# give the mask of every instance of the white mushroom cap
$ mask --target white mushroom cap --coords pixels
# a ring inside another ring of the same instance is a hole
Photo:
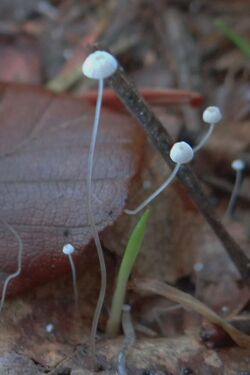
[[[170,157],[175,163],[184,164],[189,162],[193,159],[194,153],[192,147],[187,143],[183,141],[182,142],[178,142],[173,145],[170,151]]]
[[[98,51],[91,53],[85,60],[82,66],[82,70],[83,74],[89,78],[98,80],[100,79],[104,79],[110,76],[117,70],[118,64],[116,59],[109,53],[105,51]]]
[[[48,333],[52,333],[54,330],[54,325],[51,323],[50,323],[46,325],[46,332]]]
[[[127,304],[123,304],[122,309],[123,312],[130,312],[131,310],[131,305]]]
[[[65,255],[71,255],[75,250],[75,249],[71,244],[67,244],[63,246],[63,250],[62,250]]]
[[[234,170],[239,171],[243,170],[245,167],[245,163],[244,161],[240,159],[238,159],[234,160],[231,164],[231,166]]]
[[[211,124],[215,124],[222,120],[222,114],[219,108],[215,106],[210,106],[206,108],[203,113],[203,119],[205,123]]]

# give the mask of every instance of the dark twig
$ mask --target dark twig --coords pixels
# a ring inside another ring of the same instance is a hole
[[[169,151],[173,144],[172,139],[159,120],[151,110],[138,92],[133,84],[126,75],[121,66],[114,75],[107,79],[108,83],[110,84],[126,107],[146,131],[149,138],[171,169],[173,169],[173,164],[169,157]],[[183,165],[180,169],[178,175],[179,178],[188,191],[193,200],[224,246],[227,252],[236,266],[246,282],[250,287],[250,261],[243,251],[226,230],[212,208],[200,185],[196,176],[190,167]]]

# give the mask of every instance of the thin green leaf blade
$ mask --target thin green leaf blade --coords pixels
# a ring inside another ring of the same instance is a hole
[[[142,242],[144,238],[145,234],[146,227],[149,219],[149,210],[146,210],[139,220],[134,229],[130,237],[126,248],[124,254],[119,273],[118,278],[118,280],[121,272],[121,278],[126,278],[128,279],[133,267],[137,257],[141,248]]]
[[[120,320],[121,318],[122,307],[124,303],[127,285],[128,280],[138,255],[140,251],[145,234],[146,229],[149,218],[149,210],[146,210],[139,220],[134,229],[130,237],[126,248],[124,254],[120,267],[117,280],[115,292],[114,293],[110,315],[107,325],[106,333],[110,336],[115,336],[119,331]]]
[[[244,54],[248,57],[250,57],[250,42],[245,38],[241,36],[237,33],[225,23],[225,22],[221,20],[217,20],[215,23],[216,25],[223,34],[229,39],[240,49],[241,49]]]

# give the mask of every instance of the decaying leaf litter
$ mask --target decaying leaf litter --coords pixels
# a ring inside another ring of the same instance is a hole
[[[233,184],[234,174],[229,164],[236,158],[244,158],[248,166],[249,78],[249,62],[239,49],[216,29],[215,20],[220,17],[243,36],[249,39],[249,31],[246,0],[228,5],[225,13],[225,2],[221,1],[214,4],[193,2],[168,4],[138,1],[128,7],[122,2],[84,6],[77,1],[58,1],[46,7],[26,3],[20,11],[16,3],[15,12],[2,4],[9,17],[1,21],[1,32],[17,56],[22,45],[11,42],[31,37],[35,56],[39,63],[35,69],[41,83],[57,91],[88,95],[87,91],[94,86],[80,77],[79,68],[88,51],[82,47],[99,40],[113,52],[139,87],[160,88],[174,87],[199,91],[204,97],[205,105],[218,104],[224,113],[224,120],[205,148],[197,155],[194,166],[217,213],[223,218]],[[151,205],[151,219],[142,250],[132,277],[148,277],[169,283],[197,297],[224,318],[232,321],[237,317],[247,323],[249,291],[221,245],[195,207],[178,181]],[[81,317],[75,317],[72,308],[73,299],[70,275],[64,279],[35,289],[7,303],[2,313],[1,327],[3,339],[1,343],[3,369],[17,373],[27,367],[26,373],[82,373],[89,365],[87,353],[88,335],[99,286],[97,262],[93,246],[89,245],[80,257],[78,267]],[[132,305],[132,314],[137,334],[137,340],[127,357],[127,372],[160,371],[177,374],[190,370],[194,373],[235,374],[249,371],[249,351],[235,347],[213,351],[209,350],[200,342],[199,331],[202,323],[199,316],[170,301],[154,295],[142,296],[131,290],[126,300]],[[102,235],[109,275],[108,293],[100,325],[101,340],[96,347],[103,371],[116,368],[118,355],[123,343],[123,337],[107,341],[102,334],[107,318],[119,262],[130,232],[136,221],[118,213],[118,217],[112,226],[105,229]],[[161,183],[169,172],[161,158],[150,144],[145,144],[141,156],[134,153],[137,158],[144,158],[136,177],[130,183],[127,207],[135,206]],[[153,107],[156,113],[174,140],[183,139],[195,143],[204,130],[199,111],[186,104],[180,106],[167,104]],[[240,197],[233,219],[224,223],[237,242],[247,251],[248,245],[248,169],[246,169]],[[22,52],[19,59],[3,52],[2,56],[14,65],[13,74],[1,74],[2,80],[27,83],[31,82],[23,72],[23,61],[31,72],[31,60]],[[12,122],[14,129],[2,144],[4,154],[18,141],[17,125]],[[49,243],[46,247],[48,252],[50,242],[60,243],[60,236],[53,235],[44,227]],[[66,272],[67,262],[59,251],[61,258],[60,273]],[[58,113],[48,112],[57,120],[64,116],[59,104]],[[13,115],[10,104],[8,111],[2,112],[7,122]],[[36,135],[45,130],[38,121],[37,133],[33,134],[36,142]],[[69,213],[60,204],[60,209],[70,221]],[[45,330],[50,322],[54,328],[51,334]],[[33,283],[27,274],[27,286],[33,288]],[[175,30],[169,26],[169,17],[174,20]],[[22,112],[24,117],[29,114],[25,104]],[[55,200],[47,196],[49,208]],[[62,177],[68,171],[62,164]],[[127,115],[127,126],[134,121]],[[71,218],[79,220],[76,210]],[[39,234],[32,232],[34,243]],[[49,225],[57,218],[51,215]],[[247,329],[247,324],[241,323],[241,329]],[[44,248],[44,243],[39,241],[40,249]],[[54,139],[47,135],[52,146]],[[22,174],[17,174],[16,179],[22,179]],[[130,176],[136,173],[129,168]],[[30,233],[27,225],[26,236]],[[46,207],[40,202],[44,212]],[[13,212],[10,204],[8,212]]]

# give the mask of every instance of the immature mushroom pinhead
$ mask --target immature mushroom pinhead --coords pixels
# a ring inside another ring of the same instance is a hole
[[[137,209],[131,210],[127,210],[129,209],[124,210],[125,213],[130,215],[134,215],[141,211],[144,207],[145,207],[156,197],[171,183],[177,174],[181,165],[184,164],[188,163],[193,159],[194,153],[192,147],[187,143],[183,141],[182,142],[178,142],[173,145],[170,151],[170,157],[174,163],[176,163],[175,167],[164,183],[153,193],[136,208]]]
[[[203,117],[203,121],[207,124],[209,124],[209,128],[205,135],[197,145],[198,146],[195,146],[193,150],[195,152],[201,149],[205,144],[208,140],[212,133],[216,124],[222,120],[222,114],[219,108],[215,106],[208,106],[204,111],[202,117]]]

